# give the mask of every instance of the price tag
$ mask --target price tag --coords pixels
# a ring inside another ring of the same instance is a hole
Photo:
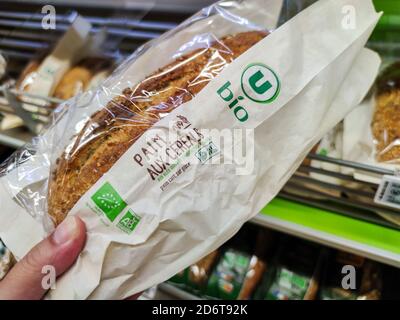
[[[392,207],[400,210],[400,177],[394,176],[385,175],[383,177],[374,199],[375,203],[386,206]]]

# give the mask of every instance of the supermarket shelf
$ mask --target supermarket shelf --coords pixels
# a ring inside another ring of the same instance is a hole
[[[400,268],[400,231],[351,218],[332,212],[323,210],[286,200],[277,198],[264,208],[259,215],[254,218],[250,222],[266,227],[295,236],[319,243],[324,245],[356,254],[399,268]]]
[[[158,289],[171,296],[178,299],[185,300],[201,300],[201,298],[187,292],[172,285],[167,283],[163,283],[158,285]]]
[[[9,147],[17,149],[23,146],[32,139],[33,135],[28,131],[24,128],[20,127],[21,128],[16,128],[8,130],[2,131],[0,131],[0,144],[2,145],[9,146]]]

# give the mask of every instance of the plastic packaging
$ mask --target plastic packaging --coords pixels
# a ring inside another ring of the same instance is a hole
[[[230,248],[224,253],[209,280],[207,286],[206,295],[213,298],[234,300],[238,298],[242,287],[246,279],[246,276],[249,271],[253,270],[258,260],[256,257],[240,251]]]
[[[382,273],[378,263],[349,253],[339,251],[334,253],[330,252],[327,256],[327,260],[325,262],[325,269],[322,276],[322,282],[319,294],[319,298],[323,300],[379,300],[382,295]],[[349,283],[351,288],[347,289],[343,289],[343,270],[345,266],[353,266],[355,274],[354,283]]]
[[[33,175],[20,172],[19,164],[27,159],[20,159],[18,152],[24,153],[23,158],[31,151],[30,159],[44,163],[52,173],[51,181],[42,180],[39,186],[20,192],[16,192],[17,201],[35,218],[44,220],[49,233],[52,227],[52,221],[48,221],[47,211],[56,223],[60,223],[77,201],[120,157],[145,131],[173,110],[190,99],[242,53],[267,35],[264,23],[275,25],[281,1],[261,1],[255,0],[237,4],[228,2],[206,8],[176,29],[149,43],[140,48],[128,59],[96,90],[77,96],[58,107],[54,114],[53,125],[24,150],[18,151],[14,157],[4,164],[3,175],[16,166],[17,186],[9,185],[10,189],[21,190],[26,177],[26,186],[30,185]],[[106,158],[100,158],[104,162],[75,167],[75,158],[84,157],[87,150],[102,145],[107,140],[120,139],[108,152]],[[261,11],[254,10],[263,2],[272,3]],[[119,137],[114,134],[121,127],[125,128],[124,137]],[[151,59],[139,60],[151,48]],[[87,174],[85,183],[69,183],[81,180]],[[172,38],[176,46],[168,45],[168,38]],[[268,12],[268,8],[274,8],[273,14]],[[233,11],[238,11],[242,15],[235,15]],[[174,73],[169,80],[169,72]],[[159,50],[163,52],[160,57]]]
[[[288,238],[285,244],[280,248],[280,252],[277,254],[273,279],[265,297],[268,300],[315,300],[319,285],[319,277],[322,260],[322,255],[319,247],[307,242],[296,239]]]
[[[376,103],[375,110],[372,121],[372,132],[374,139],[376,154],[376,158],[378,162],[382,162],[400,164],[400,76],[400,61],[387,67],[378,79],[376,87]]]
[[[140,48],[96,90],[77,96],[56,108],[52,125],[29,145],[15,154],[3,164],[0,188],[3,210],[0,214],[0,236],[19,259],[68,215],[77,215],[85,221],[88,231],[87,243],[77,262],[57,283],[57,289],[49,292],[48,298],[79,299],[124,298],[166,280],[214,250],[236,233],[244,223],[252,217],[276,195],[313,145],[353,107],[361,101],[376,75],[380,61],[376,54],[363,48],[379,17],[369,0],[320,0],[276,30],[282,0],[245,0],[241,1],[223,1],[205,9],[172,31]],[[350,3],[357,8],[357,25],[350,31],[342,26],[343,17],[342,6]],[[227,130],[232,137],[238,132],[237,140],[220,140],[218,134]],[[240,145],[246,157],[244,163],[235,151]]]
[[[188,270],[188,276],[187,285],[193,290],[200,292],[202,292],[207,284],[207,282],[212,271],[212,269],[215,265],[219,257],[219,251],[217,250],[212,252],[205,257],[200,260],[196,263],[190,266]]]
[[[400,133],[398,129],[400,110],[400,91],[399,87],[400,81],[400,62],[395,62],[382,69],[368,98],[364,101],[345,117],[343,128],[343,159],[358,162],[393,171],[398,171],[400,162],[400,151],[399,147],[400,139]],[[348,173],[353,173],[355,179],[376,184],[381,184],[382,176],[376,173],[370,173],[359,170],[348,170]],[[398,224],[400,220],[393,216],[390,220]]]

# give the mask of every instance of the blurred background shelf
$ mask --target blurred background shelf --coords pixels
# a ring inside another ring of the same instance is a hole
[[[259,215],[252,219],[253,223],[295,236],[309,240],[334,248],[360,255],[395,267],[400,268],[400,231],[338,214],[333,212],[319,209],[276,197],[270,204],[265,207]]]
[[[31,132],[30,132],[26,129],[22,127],[21,127],[16,128],[2,131],[0,131],[0,144],[4,145],[11,148],[17,149],[23,146],[33,138],[33,136]]]

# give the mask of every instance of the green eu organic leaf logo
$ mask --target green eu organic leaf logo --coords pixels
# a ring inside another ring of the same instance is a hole
[[[241,79],[241,87],[245,95],[250,99],[258,103],[272,103],[278,96],[280,92],[280,81],[278,77],[274,71],[266,65],[259,63],[255,63],[248,65],[242,74]]]
[[[123,231],[129,234],[134,230],[140,221],[141,219],[141,217],[136,214],[130,209],[130,211],[129,209],[123,217],[122,217],[117,226]]]
[[[112,223],[118,215],[122,212],[127,205],[110,183],[107,182],[91,197],[94,202],[104,213]]]

